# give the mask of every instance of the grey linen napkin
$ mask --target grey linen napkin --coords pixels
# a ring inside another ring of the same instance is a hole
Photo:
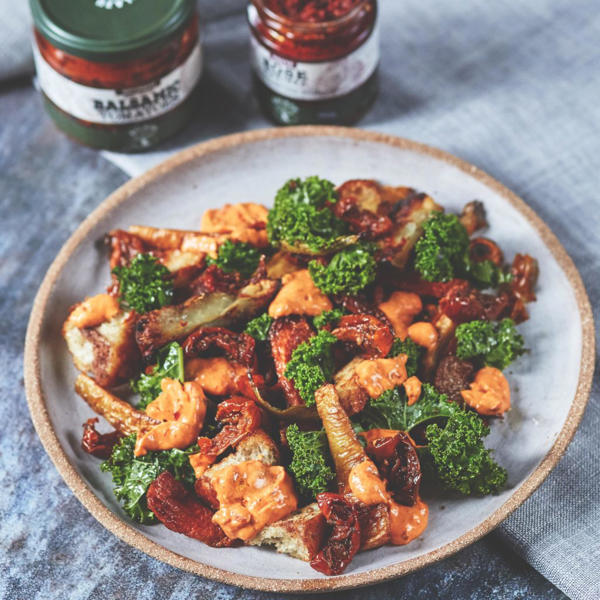
[[[33,69],[33,61],[31,47],[31,20],[28,2],[24,0],[0,0],[0,57],[0,81],[31,73]]]
[[[483,168],[520,194],[554,230],[580,269],[594,308],[596,320],[600,320],[600,225],[598,190],[600,186],[600,81],[597,70],[600,65],[600,15],[597,0],[467,0],[457,3],[440,0],[380,0],[382,33],[381,95],[360,126],[423,141],[451,151]],[[564,458],[536,493],[491,535],[508,543],[535,568],[574,600],[600,599],[600,376],[596,373],[591,399],[580,428]],[[247,27],[243,14],[244,0],[202,1],[199,6],[205,21],[206,74],[198,120],[173,141],[154,152],[141,155],[105,154],[128,173],[134,176],[184,146],[224,133],[266,126],[252,98],[247,60]],[[0,43],[0,78],[4,72],[15,74],[19,67],[6,67]],[[5,39],[5,16],[0,23],[0,40]]]

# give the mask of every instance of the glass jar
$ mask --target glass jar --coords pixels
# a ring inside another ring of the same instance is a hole
[[[34,21],[34,55],[39,86],[42,92],[46,110],[59,128],[72,138],[92,147],[127,152],[147,150],[179,130],[194,113],[194,90],[202,72],[202,59],[194,0],[152,0],[152,4],[139,0],[96,0],[83,3],[79,0],[30,0]]]
[[[334,10],[341,0],[330,0],[331,10],[324,9],[309,16],[306,11],[294,14],[293,7],[303,4],[295,0],[252,0],[248,6],[248,19],[251,31],[251,55],[256,92],[262,108],[273,121],[281,125],[302,124],[348,124],[356,121],[366,112],[377,94],[377,68],[379,60],[379,42],[377,30],[377,0],[345,1],[349,6],[338,15]]]

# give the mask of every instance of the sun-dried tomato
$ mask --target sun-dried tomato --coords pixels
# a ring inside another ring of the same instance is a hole
[[[109,432],[105,434],[101,434],[95,429],[95,425],[98,421],[98,418],[89,418],[83,425],[83,432],[81,446],[86,452],[100,458],[105,459],[109,457],[115,444],[123,437],[118,431]]]
[[[450,355],[443,358],[438,365],[435,374],[433,382],[438,391],[447,395],[449,400],[462,404],[462,397],[459,391],[467,389],[475,374],[475,368],[471,362],[460,359],[453,355]]]
[[[386,315],[374,304],[365,298],[361,296],[338,295],[334,297],[334,302],[352,314],[361,314],[372,315],[389,327],[391,332],[393,330],[393,326]]]
[[[334,206],[333,211],[336,216],[347,223],[351,231],[362,235],[365,239],[374,240],[387,234],[391,231],[393,224],[391,219],[386,214],[377,214],[368,210],[360,208],[357,203],[357,199],[351,195],[341,196]]]
[[[198,329],[188,336],[183,345],[183,349],[186,357],[189,358],[196,357],[215,347],[223,352],[227,358],[249,368],[254,369],[256,365],[255,340],[249,335],[245,333],[237,333],[222,327],[204,327]]]
[[[496,320],[508,314],[512,306],[512,302],[509,294],[502,290],[498,295],[483,293],[471,287],[467,284],[461,283],[453,287],[439,300],[439,310],[457,323],[461,323],[479,319]]]
[[[240,274],[236,271],[229,273],[225,272],[215,264],[205,267],[204,271],[189,284],[189,291],[191,295],[199,295],[220,292],[235,294],[241,288],[243,283]]]
[[[398,290],[416,293],[422,296],[426,296],[436,298],[441,298],[446,295],[449,291],[458,286],[463,286],[468,287],[469,283],[465,280],[456,278],[446,282],[431,282],[421,279],[418,274],[413,273],[398,280]]]
[[[517,297],[525,303],[535,301],[536,297],[534,290],[536,285],[539,274],[539,268],[537,260],[529,255],[523,254],[517,254],[514,259],[512,264],[511,271],[513,278],[510,284],[510,288]]]
[[[146,243],[136,235],[123,230],[112,230],[106,237],[106,243],[110,249],[110,266],[111,270],[118,266],[128,266],[133,258],[138,254],[146,252],[148,249]]]
[[[361,540],[359,519],[356,507],[342,496],[334,493],[325,492],[317,495],[317,502],[322,513],[331,529],[330,533],[323,547],[310,563],[314,569],[327,575],[340,575],[350,563],[360,547]]]
[[[481,262],[487,259],[497,266],[501,266],[504,261],[503,253],[499,246],[493,241],[484,237],[478,237],[471,240],[469,246],[469,254],[471,259],[475,262]]]
[[[388,325],[379,319],[371,315],[363,314],[352,314],[341,317],[337,327],[331,333],[342,342],[349,342],[359,347],[363,354],[369,357],[386,357],[390,350],[393,342],[393,335]]]
[[[284,376],[285,370],[294,350],[301,344],[316,334],[305,318],[296,316],[277,318],[272,324],[269,330],[269,339],[278,382],[285,394],[288,406],[302,405],[304,402],[292,382]]]
[[[215,418],[223,427],[213,439],[202,437],[198,439],[199,453],[207,458],[207,464],[211,464],[217,457],[230,447],[235,446],[247,435],[254,432],[261,426],[262,414],[260,409],[253,400],[239,396],[234,396],[221,402],[218,406]]]
[[[414,505],[418,498],[421,476],[420,462],[416,450],[407,433],[399,432],[393,436],[385,436],[374,439],[369,439],[366,449],[367,453],[375,463],[380,474],[388,483],[388,487],[397,503],[409,506]]]
[[[158,476],[149,486],[147,494],[147,506],[163,524],[171,530],[201,541],[212,547],[225,547],[238,545],[227,537],[219,526],[212,522],[213,511],[205,506],[169,472],[165,471]]]

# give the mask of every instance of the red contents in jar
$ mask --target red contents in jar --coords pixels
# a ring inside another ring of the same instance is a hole
[[[69,53],[54,46],[35,29],[35,37],[40,53],[46,62],[57,72],[80,84],[88,86],[111,89],[130,88],[143,85],[161,77],[183,63],[195,47],[198,37],[198,18],[192,18],[190,23],[182,33],[155,51],[136,58],[114,62],[101,62],[89,60]]]
[[[362,45],[370,36],[374,26],[376,15],[376,0],[257,0],[253,3],[257,9],[257,19],[251,18],[251,25],[255,35],[265,46],[278,55],[296,61],[329,61],[344,57]],[[351,20],[329,23],[333,17],[326,15],[335,14],[346,14],[355,7],[357,11]],[[265,20],[264,8],[276,14],[281,20]]]
[[[342,17],[358,4],[360,0],[268,0],[267,5],[269,9],[281,15],[296,21],[311,22],[322,22],[336,19]]]

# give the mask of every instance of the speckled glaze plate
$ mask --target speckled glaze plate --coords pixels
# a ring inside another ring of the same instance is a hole
[[[162,561],[209,578],[244,587],[283,592],[313,592],[362,586],[395,578],[452,554],[492,530],[537,488],[563,454],[583,414],[592,379],[594,350],[592,312],[579,274],[557,238],[524,202],[479,169],[439,150],[410,141],[353,129],[322,127],[305,127],[258,131],[219,138],[188,149],[119,188],[88,217],[66,243],[48,271],[37,296],[27,332],[25,366],[27,395],[33,422],[46,449],[64,479],[86,508],[109,530],[133,546]],[[112,494],[109,474],[99,472],[98,461],[80,449],[81,425],[92,413],[73,391],[75,371],[59,331],[70,305],[89,295],[103,291],[109,280],[106,258],[98,242],[107,231],[135,223],[180,228],[195,228],[204,210],[227,202],[254,201],[268,203],[282,183],[291,177],[318,174],[339,183],[349,178],[374,178],[390,184],[411,186],[426,192],[450,210],[459,210],[465,202],[476,198],[485,202],[491,226],[487,235],[498,241],[510,260],[517,251],[537,256],[541,269],[537,303],[531,305],[531,319],[520,327],[532,352],[522,357],[508,370],[514,406],[506,418],[494,424],[487,444],[496,449],[495,458],[509,470],[508,487],[498,496],[430,503],[430,523],[422,537],[406,547],[383,547],[359,554],[343,576],[328,578],[312,570],[308,564],[263,548],[214,549],[159,526],[141,526],[129,521]]]

